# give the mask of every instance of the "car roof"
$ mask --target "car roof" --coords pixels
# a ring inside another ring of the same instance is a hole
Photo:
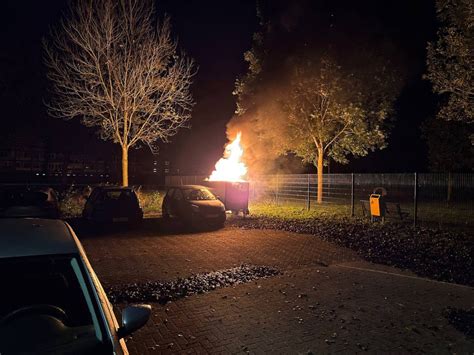
[[[201,188],[209,189],[208,187],[201,185],[178,185],[174,186],[169,186],[168,189],[174,188],[187,189],[203,189]]]
[[[0,219],[0,259],[13,257],[36,256],[45,255],[78,253],[79,250],[70,228],[65,222],[58,220],[29,218],[21,219],[16,218],[14,219]]]
[[[5,184],[0,187],[1,190],[5,190],[12,191],[12,190],[17,191],[33,191],[44,192],[49,191],[54,189],[48,186],[36,185],[29,185],[9,184],[11,185]]]
[[[132,187],[113,186],[112,186],[100,186],[92,188],[95,189],[107,191],[114,191],[125,190],[129,190],[134,191],[134,188]]]

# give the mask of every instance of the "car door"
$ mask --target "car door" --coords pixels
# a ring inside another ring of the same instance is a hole
[[[174,191],[174,188],[169,188],[163,200],[163,212],[169,214],[167,215],[172,215],[172,210],[171,212],[172,206],[171,208],[172,199]]]
[[[88,218],[89,218],[92,216],[92,212],[95,201],[96,200],[99,193],[100,192],[96,189],[95,188],[87,198],[84,208],[83,213],[83,217]]]
[[[173,212],[172,212],[174,216],[181,217],[183,216],[183,203],[184,197],[183,193],[181,189],[176,189],[174,192],[172,200],[172,208]]]

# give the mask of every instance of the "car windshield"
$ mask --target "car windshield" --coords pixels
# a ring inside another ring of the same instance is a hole
[[[129,190],[109,190],[111,191],[106,191],[105,196],[106,199],[112,200],[116,200],[133,199],[133,192]]]
[[[183,190],[186,201],[187,200],[195,201],[196,200],[216,200],[216,197],[208,190],[204,188],[188,188],[190,189],[185,189]]]
[[[100,319],[97,312],[97,303],[92,295],[90,283],[83,270],[82,262],[75,256],[63,256],[59,257],[46,256],[42,257],[32,257],[12,258],[0,260],[0,271],[3,287],[0,306],[0,353],[21,352],[83,352],[94,352],[102,347],[103,326],[99,325]]]

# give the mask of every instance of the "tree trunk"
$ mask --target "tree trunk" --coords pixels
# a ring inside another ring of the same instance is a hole
[[[128,186],[128,148],[124,147],[122,147],[122,184],[124,187]]]
[[[318,150],[317,172],[317,203],[320,204],[323,202],[323,154],[322,150]]]

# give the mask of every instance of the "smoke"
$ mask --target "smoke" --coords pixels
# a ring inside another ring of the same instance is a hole
[[[242,131],[241,143],[244,149],[243,159],[248,168],[249,176],[253,175],[302,172],[305,168],[300,159],[287,152],[288,129],[287,122],[287,116],[283,107],[283,101],[288,92],[288,86],[291,67],[279,67],[279,76],[272,78],[265,78],[260,85],[256,87],[246,100],[248,108],[243,115],[234,115],[227,125],[227,136],[230,140],[236,137],[237,133]]]
[[[288,91],[288,86],[291,70],[290,62],[292,49],[288,54],[288,35],[292,36],[294,31],[298,31],[298,26],[301,22],[308,0],[302,0],[291,2],[283,0],[260,0],[257,6],[262,28],[255,38],[251,52],[264,66],[258,76],[257,82],[251,83],[250,92],[238,98],[246,110],[244,114],[234,116],[227,125],[227,136],[229,140],[234,139],[238,132],[242,132],[241,143],[244,149],[243,159],[249,169],[249,175],[254,175],[284,172],[296,172],[305,169],[299,160],[286,153],[287,125],[282,103]],[[265,58],[271,56],[271,60]]]
[[[277,159],[283,152],[282,146],[284,141],[284,122],[285,118],[280,106],[279,93],[275,90],[267,90],[268,97],[264,97],[264,93],[255,94],[256,106],[241,116],[234,116],[227,125],[227,136],[230,139],[236,136],[238,132],[242,132],[241,143],[244,149],[244,154],[243,159],[249,170],[249,174],[257,175],[271,172],[276,169],[275,163]]]

